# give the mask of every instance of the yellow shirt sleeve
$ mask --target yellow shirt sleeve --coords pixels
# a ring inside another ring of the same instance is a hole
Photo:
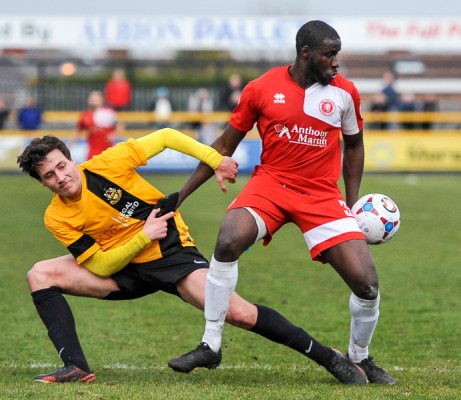
[[[93,255],[83,262],[83,266],[96,275],[103,277],[108,277],[123,269],[136,255],[150,244],[151,240],[141,231],[129,241],[122,246],[109,250],[104,251],[100,249],[96,251]]]
[[[214,149],[197,141],[190,137],[174,129],[168,128],[164,128],[137,139],[144,149],[148,159],[162,152],[165,148],[169,148],[191,156],[199,160],[208,165],[215,170],[220,164],[222,162],[223,156]]]

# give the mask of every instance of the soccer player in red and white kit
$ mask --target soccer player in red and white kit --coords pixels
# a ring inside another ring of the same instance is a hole
[[[76,140],[85,135],[88,145],[87,160],[100,153],[113,145],[118,131],[122,125],[118,122],[116,112],[111,108],[104,105],[104,97],[101,91],[96,90],[92,90],[88,97],[88,109],[84,110],[80,115],[76,125]]]
[[[231,155],[246,134],[256,123],[262,142],[261,163],[255,169],[250,180],[229,207],[221,226],[207,278],[205,301],[206,326],[201,344],[194,350],[170,361],[169,366],[177,371],[189,371],[196,367],[206,367],[220,360],[223,325],[230,297],[236,286],[238,278],[238,259],[242,252],[261,238],[266,246],[275,233],[285,224],[292,222],[300,228],[313,260],[330,264],[350,288],[351,335],[347,353],[350,359],[363,369],[370,383],[395,384],[396,380],[373,362],[368,350],[378,320],[380,295],[377,275],[372,257],[364,237],[350,209],[358,197],[364,164],[363,121],[360,112],[360,98],[354,84],[338,73],[341,41],[335,29],[321,21],[309,21],[301,27],[296,36],[296,58],[293,64],[272,69],[246,86],[225,130],[212,146],[224,155]],[[180,191],[177,207],[191,193],[212,175],[212,170],[201,163]],[[345,198],[337,185],[342,171],[345,187]],[[344,146],[343,151],[339,140],[342,135]]]

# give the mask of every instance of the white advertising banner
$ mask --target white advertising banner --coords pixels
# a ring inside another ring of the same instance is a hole
[[[134,53],[153,54],[174,50],[209,49],[214,50],[245,51],[286,51],[294,48],[294,39],[298,28],[313,16],[285,17],[232,17],[197,17],[151,16],[136,15],[130,16],[32,16],[0,15],[0,48],[49,49],[64,49],[78,52],[99,51],[110,49],[126,49]],[[407,18],[344,17],[325,19],[330,24],[336,28],[342,38],[343,48],[350,52],[381,52],[402,50],[420,52],[442,52],[461,53],[461,20],[457,18]]]

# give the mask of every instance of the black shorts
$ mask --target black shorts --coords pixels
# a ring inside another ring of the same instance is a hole
[[[176,287],[177,282],[197,269],[208,268],[209,264],[206,258],[194,247],[183,247],[171,255],[151,262],[137,264],[131,263],[117,273],[111,276],[116,282],[120,290],[110,293],[104,300],[127,300],[142,297],[159,291],[163,291],[180,297]]]

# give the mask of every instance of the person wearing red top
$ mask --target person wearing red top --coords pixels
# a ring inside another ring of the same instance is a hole
[[[262,141],[261,164],[255,167],[251,178],[242,191],[230,205],[222,223],[208,273],[205,296],[205,331],[200,345],[194,350],[170,361],[170,367],[177,371],[200,367],[206,367],[220,359],[222,335],[229,299],[236,286],[238,278],[238,257],[249,247],[261,238],[266,246],[275,233],[284,225],[291,222],[299,226],[313,260],[328,263],[335,269],[352,291],[349,302],[351,317],[351,333],[347,355],[366,375],[365,383],[395,384],[396,380],[374,362],[367,352],[378,320],[380,300],[378,278],[372,256],[350,208],[357,201],[364,165],[363,122],[360,112],[360,98],[354,84],[338,73],[341,41],[335,29],[322,21],[309,21],[301,27],[296,36],[296,57],[293,64],[274,68],[247,84],[223,134],[211,145],[224,155],[231,155],[247,133],[256,125]],[[201,163],[179,192],[177,207],[191,193],[211,176],[212,171]],[[337,183],[342,173],[344,179],[345,198]]]
[[[130,81],[126,78],[124,70],[120,68],[116,68],[113,72],[111,79],[107,83],[105,89],[105,99],[108,105],[114,109],[118,111],[123,110],[128,108],[131,102],[132,96],[132,87]]]
[[[86,137],[88,145],[88,150],[87,159],[90,159],[113,145],[119,126],[116,113],[114,110],[104,105],[104,98],[102,93],[97,90],[92,90],[88,97],[88,104],[89,108],[83,111],[80,116],[76,126],[76,133],[77,139],[81,137],[86,133]]]

